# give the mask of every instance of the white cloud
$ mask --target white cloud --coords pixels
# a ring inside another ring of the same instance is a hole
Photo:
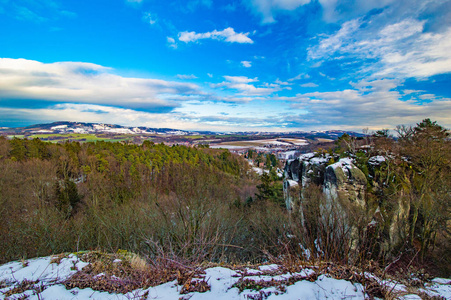
[[[264,84],[263,87],[258,87],[251,83],[258,82],[258,78],[250,78],[243,76],[223,76],[226,80],[225,82],[210,85],[214,88],[223,88],[233,90],[237,90],[239,96],[259,96],[268,95],[274,92],[281,90],[279,85],[274,85]]]
[[[186,43],[193,42],[203,39],[210,39],[219,40],[231,43],[248,43],[252,44],[253,40],[248,37],[249,33],[236,33],[233,28],[229,27],[221,31],[215,30],[211,32],[201,33],[197,33],[193,31],[189,32],[188,31],[180,32],[177,39]]]
[[[289,117],[286,119],[300,127],[316,120],[321,120],[321,126],[326,127],[361,129],[367,126],[371,129],[392,128],[400,124],[412,124],[428,117],[445,126],[451,126],[451,121],[449,117],[451,113],[451,98],[442,98],[429,94],[417,95],[406,101],[401,101],[401,94],[395,88],[402,85],[402,81],[384,79],[368,81],[363,80],[353,84],[354,88],[331,92],[318,92],[299,94],[295,97],[280,99],[287,101],[293,101],[292,108],[302,110],[302,115]],[[430,99],[435,101],[424,103],[423,99]]]
[[[341,27],[339,31],[332,35],[328,37],[321,40],[317,46],[308,49],[308,58],[311,59],[326,58],[334,54],[338,51],[353,38],[353,34],[357,31],[361,23],[359,19],[355,19],[344,23]]]
[[[167,41],[168,45],[170,48],[177,49],[178,45],[174,38],[170,37],[167,37]]]
[[[295,81],[303,79],[308,79],[312,77],[308,74],[300,73],[302,74],[299,74],[296,76],[287,80],[290,81],[288,82]]]
[[[248,0],[247,3],[249,7],[253,10],[255,14],[262,16],[262,23],[271,23],[275,22],[275,16],[278,12],[285,11],[291,11],[296,9],[301,6],[311,2],[311,0]]]
[[[286,85],[291,85],[292,83],[280,81],[282,80],[278,79],[280,78],[276,79],[275,83],[281,86]]]
[[[258,78],[257,77],[253,78],[249,78],[245,76],[224,76],[225,79],[230,82],[235,83],[243,83],[258,82]]]
[[[310,82],[311,83],[306,83],[299,85],[302,87],[318,87],[318,85],[314,83]]]
[[[242,63],[243,67],[250,68],[252,66],[252,62],[250,61],[241,61],[241,65]]]
[[[117,105],[122,107],[146,109],[150,110],[165,107],[178,107],[176,100],[181,99],[180,96],[202,96],[203,94],[197,85],[188,83],[173,82],[157,79],[133,78],[119,76],[111,73],[111,69],[96,64],[77,62],[42,63],[37,61],[21,59],[0,58],[0,93],[3,99],[32,99],[46,101]]]
[[[415,35],[409,42],[410,45],[386,44],[387,49],[384,49],[378,54],[381,60],[382,67],[380,71],[375,74],[383,76],[392,75],[401,75],[404,77],[411,77],[424,78],[432,76],[451,72],[451,27],[443,33],[424,33]]]
[[[186,80],[191,79],[197,79],[198,77],[192,74],[188,75],[183,74],[179,74],[176,76],[180,79]]]
[[[207,73],[207,76],[211,78],[213,78],[213,74],[209,73]]]
[[[404,78],[413,77],[421,79],[440,74],[451,72],[451,27],[438,33],[424,32],[425,22],[410,18],[386,25],[381,28],[372,26],[371,22],[365,23],[358,19],[345,22],[337,33],[321,40],[318,45],[308,49],[308,59],[313,60],[326,60],[334,56],[342,56],[364,62],[369,59],[373,59],[371,63],[366,62],[363,71],[368,72],[377,77],[395,76]]]

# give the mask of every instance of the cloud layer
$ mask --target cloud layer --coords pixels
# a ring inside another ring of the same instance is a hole
[[[362,129],[367,126],[372,129],[391,128],[402,123],[407,124],[414,124],[428,115],[442,124],[449,125],[449,115],[451,115],[451,98],[442,98],[413,91],[407,91],[403,94],[411,94],[407,100],[401,100],[403,95],[395,89],[403,83],[399,80],[383,79],[370,81],[363,80],[352,84],[354,88],[330,92],[315,92],[299,94],[292,98],[284,98],[283,100],[292,101],[291,108],[301,110],[305,113],[298,115],[288,116],[286,120],[294,127],[302,127],[306,125],[316,124],[324,128],[328,128],[340,123],[342,128]],[[424,98],[435,101],[423,103]]]
[[[203,93],[196,84],[166,81],[158,79],[130,78],[113,74],[113,70],[96,64],[77,62],[60,62],[47,64],[32,60],[0,58],[0,99],[15,99],[19,100],[30,99],[57,102],[85,103],[107,105],[113,105],[127,108],[140,109],[151,111],[163,108],[171,109],[181,105],[176,102],[184,97],[202,96]]]

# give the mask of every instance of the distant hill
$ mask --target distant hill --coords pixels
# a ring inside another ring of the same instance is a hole
[[[44,124],[38,124],[25,127],[7,128],[6,127],[0,128],[0,133],[21,135],[28,134],[67,134],[71,133],[88,134],[108,133],[113,134],[129,134],[133,135],[154,134],[181,136],[188,135],[226,135],[233,134],[247,136],[268,136],[301,137],[311,139],[317,139],[322,138],[335,140],[345,133],[357,137],[362,137],[366,135],[357,132],[337,130],[317,131],[306,132],[302,131],[276,133],[272,132],[235,132],[231,133],[204,131],[191,131],[168,128],[132,127],[113,124],[75,122],[61,121]]]
[[[181,135],[204,134],[215,134],[212,132],[197,132],[182,130],[166,128],[133,127],[117,125],[115,124],[93,123],[75,122],[62,121],[45,124],[38,124],[25,127],[9,128],[4,128],[0,129],[0,132],[19,134],[33,134],[37,133],[56,134],[76,133],[85,134],[107,133],[118,134],[158,134]]]

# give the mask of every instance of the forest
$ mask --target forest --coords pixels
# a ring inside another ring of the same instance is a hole
[[[192,147],[158,144],[147,141],[139,145],[116,142],[69,142],[54,144],[35,139],[0,139],[0,263],[21,259],[82,250],[99,250],[111,253],[124,250],[139,254],[150,259],[162,256],[195,263],[207,261],[222,263],[264,262],[271,258],[284,257],[306,259],[306,248],[312,255],[308,259],[328,259],[341,263],[366,263],[371,260],[384,267],[401,258],[399,253],[411,253],[406,259],[418,262],[420,266],[430,266],[444,276],[449,276],[451,261],[445,253],[450,253],[451,187],[451,144],[448,131],[436,123],[427,119],[413,127],[399,126],[395,137],[383,130],[358,138],[343,135],[331,150],[318,150],[315,155],[332,157],[330,164],[338,157],[352,157],[368,179],[368,208],[378,206],[385,219],[394,218],[389,214],[398,203],[408,203],[409,211],[401,242],[390,241],[387,235],[387,227],[381,226],[378,233],[368,233],[364,224],[359,225],[362,233],[356,256],[334,246],[337,240],[322,239],[320,250],[318,239],[324,230],[316,219],[323,196],[318,186],[312,186],[304,193],[310,208],[308,227],[301,225],[296,214],[287,211],[283,197],[282,180],[274,173],[278,162],[271,156],[266,157],[268,172],[261,176],[256,175],[245,158],[220,149],[211,149],[207,146]],[[376,154],[387,158],[385,165],[376,172],[368,168],[369,159]],[[332,226],[329,231],[338,230]]]

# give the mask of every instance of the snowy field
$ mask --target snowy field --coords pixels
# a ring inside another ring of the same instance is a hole
[[[205,269],[202,275],[193,277],[188,285],[196,286],[202,282],[206,288],[202,292],[190,291],[182,293],[184,286],[179,285],[176,280],[145,289],[139,289],[123,294],[110,293],[86,288],[82,289],[78,288],[67,289],[63,283],[90,264],[80,260],[75,254],[70,254],[56,261],[53,257],[46,257],[17,262],[13,262],[0,266],[0,299],[148,299],[190,299],[194,300],[207,299],[221,300],[232,299],[368,299],[365,289],[361,284],[341,279],[335,279],[325,273],[319,274],[315,267],[305,267],[294,273],[289,272],[277,265],[265,265],[252,268],[243,268],[236,270],[223,267],[213,267]],[[414,291],[397,282],[385,280],[380,280],[371,274],[365,274],[366,278],[371,278],[387,288],[391,293],[391,299],[421,299],[419,294],[445,297],[442,299],[451,299],[451,279],[436,278]],[[101,280],[105,274],[101,273],[95,276]],[[113,263],[122,263],[117,258]]]
[[[280,147],[301,146],[308,145],[308,141],[303,139],[282,139],[277,139],[252,140],[240,141],[226,142],[218,144],[210,145],[211,148],[236,149],[254,149],[258,150],[262,149],[265,150],[267,146],[272,148],[276,147]],[[284,148],[279,148],[282,149]]]

